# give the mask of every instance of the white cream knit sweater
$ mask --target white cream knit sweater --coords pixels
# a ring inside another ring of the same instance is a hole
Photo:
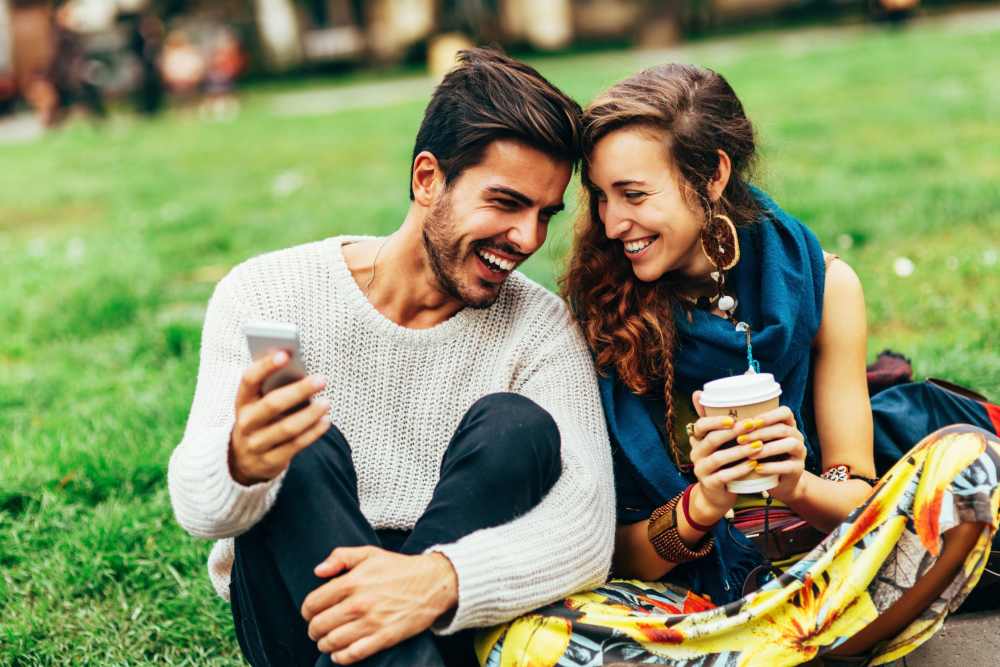
[[[411,529],[428,504],[439,477],[439,466],[446,448],[463,415],[477,399],[489,393],[508,391],[528,396],[551,413],[561,431],[563,468],[560,479],[538,506],[508,524],[478,531],[454,543],[431,547],[449,557],[458,577],[458,606],[450,622],[435,630],[445,633],[499,623],[604,580],[610,567],[614,529],[614,497],[609,445],[591,359],[584,341],[558,298],[517,272],[508,277],[494,306],[484,310],[466,309],[429,330],[406,329],[385,318],[366,300],[342,258],[341,243],[360,239],[339,237],[259,256],[236,267],[219,283],[210,301],[204,326],[197,386],[185,434],[171,457],[167,481],[177,521],[193,536],[219,539],[209,557],[209,571],[217,593],[228,599],[234,537],[251,528],[272,506],[283,477],[246,487],[233,480],[227,465],[228,442],[234,419],[234,401],[241,374],[251,360],[240,326],[247,320],[290,322],[299,325],[303,359],[309,373],[325,375],[332,420],[350,442],[363,514],[375,528]]]

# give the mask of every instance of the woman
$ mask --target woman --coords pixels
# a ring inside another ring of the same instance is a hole
[[[865,370],[866,324],[862,287],[849,265],[822,250],[813,234],[747,181],[755,155],[754,131],[730,85],[715,72],[691,66],[670,65],[647,70],[614,86],[587,109],[584,120],[586,217],[581,223],[563,289],[595,355],[615,458],[619,521],[613,580],[604,587],[557,603],[482,637],[480,657],[488,664],[587,665],[660,662],[675,665],[780,665],[822,660],[881,664],[907,654],[932,634],[979,580],[997,523],[999,443],[993,433],[967,425],[931,432],[966,415],[967,401],[923,384],[894,388],[869,401]],[[750,366],[772,374],[782,387],[781,407],[749,420],[705,416],[698,391],[709,380],[744,373]],[[750,473],[779,476],[766,500],[737,497],[726,486]],[[896,463],[876,481],[876,441],[882,469]],[[739,526],[772,541],[750,541]],[[797,540],[804,557],[787,559]],[[779,517],[786,530],[772,532],[771,520]],[[785,558],[782,574],[769,559]],[[763,512],[764,530],[752,525]]]

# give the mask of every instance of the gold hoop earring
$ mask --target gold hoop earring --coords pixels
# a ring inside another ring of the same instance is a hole
[[[740,250],[736,227],[732,220],[728,216],[718,213],[711,216],[701,231],[701,244],[703,252],[719,271],[726,271],[732,268],[738,263],[740,256]]]

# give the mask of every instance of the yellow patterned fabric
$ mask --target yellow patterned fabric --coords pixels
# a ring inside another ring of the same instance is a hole
[[[479,635],[477,649],[481,664],[490,667],[562,667],[653,664],[714,667],[797,665],[835,648],[880,616],[935,563],[942,547],[942,533],[963,522],[980,522],[986,527],[955,578],[937,600],[895,638],[878,646],[870,665],[885,664],[905,656],[933,635],[976,585],[983,570],[998,523],[1000,442],[991,434],[973,427],[953,426],[930,435],[901,459],[879,482],[870,498],[814,549],[758,591],[721,608],[694,592],[667,584],[615,579],[592,591],[580,593]]]

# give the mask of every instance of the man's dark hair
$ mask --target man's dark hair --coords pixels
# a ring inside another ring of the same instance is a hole
[[[581,107],[577,103],[550,83],[533,68],[496,50],[477,48],[459,52],[458,65],[445,76],[434,92],[417,135],[411,162],[410,199],[414,198],[412,187],[412,165],[420,151],[433,153],[442,168],[446,183],[450,183],[466,169],[479,163],[489,143],[502,139],[516,140],[576,167],[579,157]]]

